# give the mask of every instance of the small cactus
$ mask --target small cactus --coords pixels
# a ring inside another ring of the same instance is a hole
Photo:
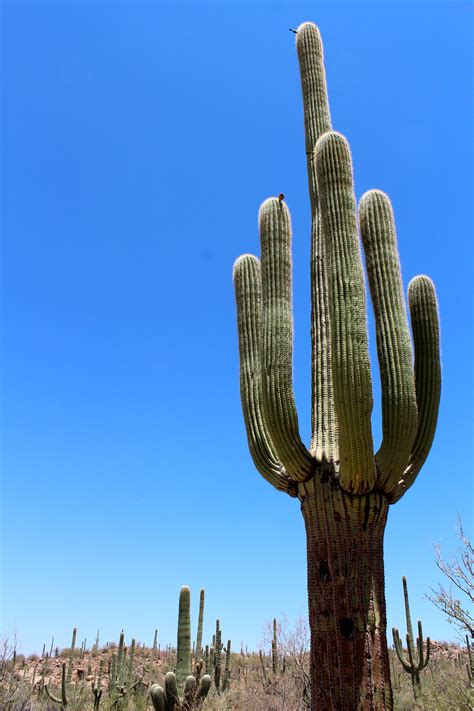
[[[405,657],[398,630],[395,626],[392,631],[393,635],[393,639],[398,658],[405,671],[411,675],[414,696],[415,700],[419,697],[421,690],[420,671],[426,667],[429,661],[430,653],[430,638],[428,637],[426,641],[426,657],[423,648],[423,637],[421,621],[418,621],[418,637],[416,641],[417,655],[415,649],[409,604],[408,593],[406,578],[402,576],[407,627],[406,641],[407,645],[408,659]]]

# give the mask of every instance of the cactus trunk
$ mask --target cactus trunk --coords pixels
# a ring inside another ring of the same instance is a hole
[[[329,482],[323,483],[324,478],[304,487],[307,491],[302,503],[302,511],[305,522],[307,541],[309,619],[311,634],[311,662],[312,710],[335,711],[339,709],[375,709],[383,711],[393,708],[387,644],[383,557],[383,537],[388,508],[385,497],[373,493],[359,497],[351,497]]]

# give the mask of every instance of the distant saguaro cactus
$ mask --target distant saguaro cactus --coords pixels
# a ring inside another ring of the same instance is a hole
[[[178,624],[177,645],[177,657],[176,676],[178,685],[183,684],[187,676],[191,674],[192,667],[191,650],[191,634],[190,611],[190,587],[184,586],[180,589],[179,602]]]
[[[155,711],[188,711],[199,706],[208,694],[212,681],[210,675],[201,676],[202,665],[196,665],[196,676],[191,675],[191,640],[190,617],[190,588],[184,585],[180,591],[179,601],[177,659],[176,674],[170,671],[165,675],[164,688],[157,684],[153,684],[150,688],[150,695]],[[180,701],[180,693],[182,687],[182,701]]]
[[[430,638],[426,638],[426,653],[425,655],[423,644],[423,634],[421,621],[418,621],[418,635],[415,648],[411,618],[406,578],[403,575],[402,579],[407,629],[406,641],[407,647],[407,658],[405,657],[402,644],[399,633],[397,628],[393,627],[392,632],[395,649],[399,660],[404,670],[411,675],[413,691],[415,700],[419,697],[421,690],[420,671],[426,667],[429,661],[430,655]]]
[[[414,348],[414,362],[404,300],[392,208],[387,195],[371,189],[360,200],[358,214],[375,317],[377,346],[382,388],[382,445],[374,456],[371,427],[372,395],[363,271],[358,236],[350,150],[345,138],[331,129],[321,39],[316,25],[304,22],[295,33],[302,80],[307,161],[312,219],[311,261],[312,439],[308,449],[300,438],[292,381],[291,224],[283,194],[265,201],[260,208],[261,261],[250,254],[239,257],[234,266],[239,338],[241,396],[250,451],[259,473],[276,488],[300,499],[307,537],[309,618],[311,633],[311,660],[312,708],[329,711],[371,708],[380,711],[393,708],[387,641],[383,559],[383,536],[389,505],[398,501],[413,483],[428,454],[434,436],[440,393],[439,329],[435,291],[430,278],[421,275],[410,282],[408,293]]]
[[[203,620],[204,610],[205,594],[205,590],[201,588],[200,592],[200,596],[199,613],[198,619],[197,634],[195,646],[195,654],[196,658],[200,658],[203,652],[202,647]]]
[[[69,655],[69,659],[66,677],[66,685],[70,684],[72,679],[73,665],[73,661],[75,652],[75,648],[77,632],[77,628],[73,628],[72,638],[70,650]]]

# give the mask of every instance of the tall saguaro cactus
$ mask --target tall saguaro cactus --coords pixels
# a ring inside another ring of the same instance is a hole
[[[312,710],[389,709],[393,707],[387,646],[383,559],[383,537],[389,505],[398,501],[413,483],[428,454],[435,431],[440,392],[439,334],[436,297],[432,281],[423,275],[411,280],[408,291],[414,349],[414,360],[405,307],[393,216],[389,199],[382,191],[368,191],[359,202],[358,215],[375,318],[378,357],[382,384],[382,445],[374,455],[371,428],[372,395],[363,271],[360,252],[350,150],[345,138],[331,129],[320,33],[314,24],[304,23],[297,30],[296,41],[301,73],[312,228],[311,254],[312,438],[308,449],[300,438],[292,381],[291,227],[289,212],[282,195],[266,200],[260,208],[261,261],[250,254],[238,258],[234,267],[241,369],[241,396],[250,451],[259,473],[276,488],[300,499],[307,537],[309,615],[311,634]]]

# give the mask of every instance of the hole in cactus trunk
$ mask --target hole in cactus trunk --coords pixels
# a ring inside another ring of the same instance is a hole
[[[340,628],[342,636],[346,639],[351,639],[354,629],[354,625],[353,621],[349,618],[341,618],[339,621]]]
[[[323,560],[320,560],[319,568],[319,572],[320,580],[323,582],[328,582],[331,580],[331,576],[329,568],[327,561]]]

